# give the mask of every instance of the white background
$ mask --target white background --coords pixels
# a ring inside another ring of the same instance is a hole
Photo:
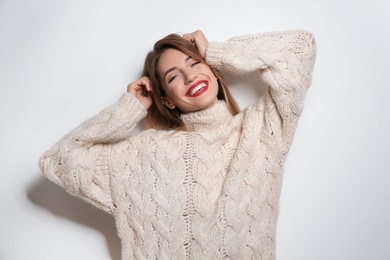
[[[0,198],[0,260],[41,259],[120,259],[120,246],[112,217],[67,194],[62,190],[42,177],[37,166],[39,156],[65,134],[84,120],[97,113],[106,106],[115,102],[126,89],[127,84],[140,76],[145,56],[156,40],[171,32],[188,32],[201,28],[211,41],[223,41],[235,35],[294,29],[307,29],[315,33],[318,49],[313,85],[307,96],[305,108],[286,164],[277,239],[277,255],[279,260],[390,260],[390,254],[390,71],[390,5],[388,0],[314,1],[310,0],[238,1],[211,0],[183,1],[100,1],[2,0],[0,4],[0,150],[1,165]],[[250,86],[252,75],[231,82],[233,92],[242,107],[255,102],[254,91]]]

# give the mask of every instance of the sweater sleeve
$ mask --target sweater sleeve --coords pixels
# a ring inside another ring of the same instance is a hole
[[[262,79],[269,87],[266,93],[259,104],[257,108],[263,107],[265,118],[269,132],[279,139],[285,148],[289,147],[299,117],[302,112],[305,94],[312,81],[312,72],[315,60],[316,52],[316,46],[313,35],[307,31],[289,31],[285,32],[264,33],[256,35],[235,37],[230,39],[224,43],[210,42],[207,47],[206,58],[210,65],[227,72],[238,74],[246,73],[258,70]]]
[[[108,154],[110,146],[114,143],[129,137],[130,133],[141,119],[146,116],[146,110],[140,102],[129,93],[125,93],[116,104],[110,106],[105,109],[96,116],[84,122],[78,127],[65,136],[50,149],[42,155],[39,161],[39,165],[42,172],[52,181],[64,188],[73,195],[81,198],[101,209],[111,214],[115,207],[111,195],[109,165],[109,161]]]

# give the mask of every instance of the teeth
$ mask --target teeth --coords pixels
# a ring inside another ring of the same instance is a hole
[[[189,94],[189,96],[192,96],[193,95],[200,90],[206,86],[206,83],[202,83],[192,89]]]

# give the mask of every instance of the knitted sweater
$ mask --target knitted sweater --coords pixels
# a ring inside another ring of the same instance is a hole
[[[305,93],[310,84],[316,49],[312,35],[304,31],[288,31],[232,38],[224,43],[209,42],[206,53],[207,61],[210,65],[227,72],[240,73],[259,71],[262,79],[269,87],[256,105],[248,107],[235,116],[231,115],[225,102],[221,101],[206,110],[181,115],[187,131],[148,130],[135,134],[130,133],[138,122],[146,116],[147,111],[135,97],[127,93],[123,94],[119,101],[103,110],[100,114],[88,120],[64,137],[40,158],[40,168],[47,177],[73,194],[108,212],[114,216],[118,233],[122,243],[122,259],[275,259],[275,235],[282,179],[283,167],[303,105]]]

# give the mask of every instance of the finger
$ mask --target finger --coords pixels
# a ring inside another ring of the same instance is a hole
[[[183,38],[193,43],[199,52],[202,56],[203,57],[205,57],[205,54],[208,43],[208,41],[204,34],[201,30],[197,30],[197,31],[183,35]]]
[[[140,80],[142,86],[144,90],[145,91],[149,92],[152,91],[150,80],[149,78],[145,76],[146,77],[142,77]]]
[[[190,42],[194,42],[195,40],[193,36],[193,34],[184,34],[183,37],[184,39],[190,41]]]
[[[150,89],[149,85],[150,85],[149,80],[144,78],[141,78],[129,84],[127,87],[128,92],[129,92],[137,96],[138,95],[144,91],[144,90],[149,88]]]
[[[196,38],[192,32],[191,34],[187,34],[183,35],[183,38],[188,41],[195,45],[195,46],[197,45],[197,41]]]

